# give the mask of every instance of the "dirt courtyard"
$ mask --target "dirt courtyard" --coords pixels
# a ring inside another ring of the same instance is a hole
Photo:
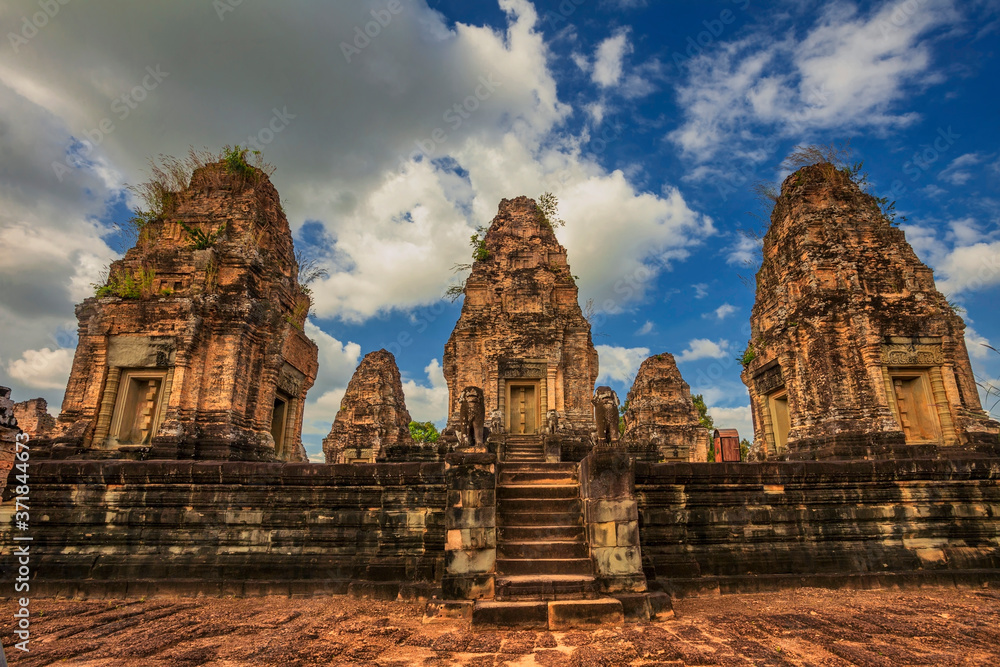
[[[447,665],[542,665],[617,666],[756,665],[893,666],[906,665],[1000,665],[1000,590],[929,588],[915,591],[837,591],[814,589],[747,595],[712,596],[675,601],[676,617],[645,624],[566,632],[526,631],[473,631],[459,622],[422,624],[422,603],[362,600],[350,598],[156,599],[141,601],[33,601],[31,652],[26,654],[11,647],[10,620],[14,604],[2,603],[4,648],[10,665],[164,666]]]

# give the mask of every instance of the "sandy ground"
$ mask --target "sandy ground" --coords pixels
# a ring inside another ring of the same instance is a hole
[[[615,665],[830,665],[896,666],[901,665],[1000,665],[1000,591],[934,588],[910,592],[802,590],[778,593],[705,597],[675,601],[676,617],[651,623],[584,631],[557,632],[531,631],[473,631],[458,622],[422,624],[423,604],[361,600],[342,597],[314,599],[263,598],[251,599],[152,599],[144,601],[34,601],[31,651],[27,655],[9,646],[12,603],[2,603],[4,649],[11,665],[161,666],[448,665]]]

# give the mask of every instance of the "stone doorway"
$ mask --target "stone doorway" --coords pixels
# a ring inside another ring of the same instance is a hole
[[[900,426],[904,433],[906,443],[935,443],[941,440],[942,435],[936,407],[933,401],[928,374],[924,371],[914,370],[912,371],[890,371],[890,377],[892,384],[894,402]]]
[[[539,433],[539,417],[540,411],[539,400],[540,396],[539,385],[538,381],[508,381],[506,401],[507,409],[506,420],[508,433],[515,435],[532,435]]]
[[[770,414],[774,446],[776,453],[784,451],[787,447],[787,441],[790,424],[787,391],[782,390],[773,394],[768,397],[768,405]]]
[[[159,426],[165,371],[150,371],[140,369],[123,371],[111,426],[112,445],[148,445]]]
[[[288,416],[288,409],[289,401],[287,397],[279,393],[274,399],[270,432],[274,442],[275,454],[277,458],[284,460],[286,456],[286,440]]]

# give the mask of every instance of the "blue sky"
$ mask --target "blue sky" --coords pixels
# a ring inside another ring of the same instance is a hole
[[[624,397],[638,364],[649,354],[672,352],[693,391],[704,394],[717,423],[751,434],[748,400],[735,359],[746,344],[753,291],[743,281],[756,250],[739,229],[758,226],[752,182],[780,182],[779,164],[796,144],[850,141],[856,158],[865,162],[875,192],[896,200],[910,244],[935,271],[939,287],[965,309],[973,366],[984,379],[1000,377],[1000,356],[982,345],[1000,340],[996,302],[1000,280],[1000,96],[997,91],[1000,1],[801,2],[592,0],[471,2],[416,0],[297,4],[217,2],[182,8],[164,3],[70,2],[42,21],[36,1],[15,0],[0,7],[0,170],[0,383],[12,386],[16,400],[42,395],[57,413],[76,342],[73,305],[89,295],[101,269],[121,251],[110,228],[133,205],[123,186],[143,180],[149,157],[257,140],[270,163],[299,246],[327,267],[331,277],[314,286],[317,299],[308,332],[321,347],[321,372],[308,401],[304,441],[316,457],[353,369],[364,354],[384,346],[396,354],[413,418],[442,422],[448,401],[440,368],[442,350],[460,309],[441,297],[457,277],[451,266],[469,259],[468,235],[493,218],[500,198],[555,192],[566,226],[558,231],[585,300],[594,299],[602,378]]]

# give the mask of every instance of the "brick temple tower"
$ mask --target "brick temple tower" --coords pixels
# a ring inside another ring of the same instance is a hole
[[[79,341],[50,453],[53,457],[245,460],[305,460],[301,437],[304,400],[317,372],[317,346],[302,333],[310,298],[299,284],[291,234],[276,191],[265,173],[239,160],[210,164],[196,169],[185,190],[163,193],[163,214],[143,225],[136,245],[110,267],[107,285],[77,307]]]
[[[533,199],[524,196],[500,202],[498,213],[484,236],[483,257],[475,262],[465,286],[462,313],[445,347],[443,370],[448,385],[450,401],[448,429],[454,429],[460,417],[459,397],[467,386],[482,388],[486,415],[501,414],[505,432],[511,436],[540,437],[551,416],[558,419],[563,458],[578,458],[586,454],[594,422],[592,398],[598,371],[598,356],[591,338],[591,331],[578,302],[578,290],[568,264],[566,252]]]
[[[952,455],[963,450],[997,451],[1000,426],[982,410],[964,339],[964,322],[935,287],[932,271],[918,259],[901,231],[884,217],[877,202],[857,186],[846,173],[826,163],[802,168],[784,180],[763,245],[763,263],[757,275],[756,301],[751,316],[751,338],[742,377],[750,392],[757,441],[763,443],[767,455],[795,458],[847,458]]]

